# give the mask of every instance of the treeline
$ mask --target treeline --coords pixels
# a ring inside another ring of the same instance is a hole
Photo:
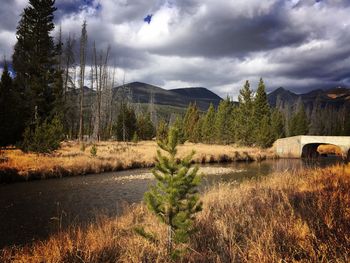
[[[342,105],[338,105],[325,102],[322,102],[320,96],[317,96],[313,103],[304,104],[301,98],[300,98],[294,103],[283,101],[277,98],[276,107],[278,110],[282,112],[286,120],[285,130],[286,136],[292,136],[302,134],[326,136],[350,136],[350,109],[349,102],[346,102]]]
[[[285,122],[284,117],[281,112],[275,109],[271,109],[268,102],[264,83],[261,78],[255,96],[250,86],[249,81],[246,81],[245,85],[240,91],[238,104],[234,102],[228,97],[220,102],[216,110],[212,104],[206,113],[201,113],[195,103],[190,104],[183,119],[179,119],[173,124],[181,131],[182,141],[188,140],[195,143],[199,142],[211,144],[228,144],[235,143],[248,146],[270,147],[275,140],[284,136]]]

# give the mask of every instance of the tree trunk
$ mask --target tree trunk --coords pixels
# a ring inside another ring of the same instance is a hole
[[[84,134],[83,127],[83,112],[84,92],[84,85],[85,71],[85,67],[86,51],[85,53],[87,38],[86,25],[86,21],[84,21],[82,29],[82,32],[80,46],[80,108],[79,135],[79,141],[83,141],[83,132]]]
[[[168,231],[167,235],[168,233],[167,249],[168,254],[171,255],[172,251],[172,228],[169,224],[168,226],[168,228],[167,233]]]

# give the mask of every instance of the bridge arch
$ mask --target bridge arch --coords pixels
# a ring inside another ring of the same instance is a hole
[[[343,157],[343,151],[341,147],[337,145],[328,143],[309,143],[304,145],[303,146],[301,152],[301,157],[304,158],[312,159],[317,158],[321,156],[326,156],[326,157],[331,154],[332,155],[341,157],[342,155]]]

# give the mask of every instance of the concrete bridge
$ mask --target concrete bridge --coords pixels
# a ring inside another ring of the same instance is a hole
[[[279,139],[274,143],[274,147],[276,154],[283,158],[317,157],[320,154],[316,151],[319,145],[334,145],[339,147],[342,153],[344,159],[350,160],[350,136],[306,136],[303,135],[299,136],[290,137]]]

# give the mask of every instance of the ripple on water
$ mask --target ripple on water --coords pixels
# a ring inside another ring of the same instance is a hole
[[[229,167],[200,167],[199,170],[199,174],[210,175],[222,175],[235,173],[239,173],[244,171],[246,170],[241,169],[237,169]],[[150,180],[154,179],[154,175],[150,172],[146,172],[144,173],[134,174],[123,176],[119,176],[112,179],[115,181],[120,181],[141,180]]]

